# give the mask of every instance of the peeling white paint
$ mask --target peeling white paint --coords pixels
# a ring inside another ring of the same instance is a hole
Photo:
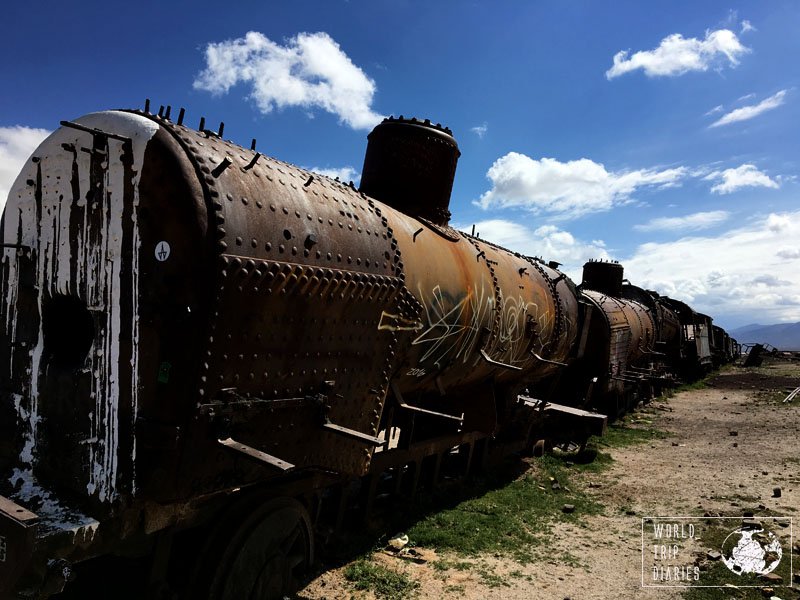
[[[83,543],[91,541],[97,531],[99,525],[98,521],[64,505],[48,491],[38,485],[30,469],[14,469],[11,479],[11,484],[17,489],[15,500],[22,503],[39,516],[38,527],[38,535],[58,531],[71,531],[75,536],[80,535],[79,542]]]
[[[33,186],[25,182],[37,179],[37,165],[30,160],[12,188],[6,208],[3,236],[6,243],[28,245],[34,258],[39,314],[44,296],[63,294],[80,298],[95,316],[95,337],[85,370],[93,375],[90,396],[94,401],[94,409],[88,416],[91,426],[85,443],[75,448],[75,452],[88,451],[86,492],[103,502],[113,501],[117,496],[120,439],[119,406],[121,389],[131,390],[132,418],[136,418],[138,402],[138,264],[140,245],[136,211],[139,201],[138,185],[146,147],[159,127],[153,121],[131,113],[103,112],[88,115],[78,120],[81,125],[132,139],[133,167],[132,195],[125,197],[126,173],[121,160],[123,141],[108,139],[108,154],[103,164],[102,198],[89,203],[91,155],[80,148],[92,148],[92,135],[72,128],[61,128],[49,137],[33,155],[41,159],[42,179],[41,215],[37,212]],[[23,368],[30,373],[29,385],[13,396],[18,422],[24,434],[24,445],[19,458],[25,469],[16,469],[11,479],[20,500],[36,492],[40,498],[50,498],[37,484],[34,476],[38,454],[37,424],[40,420],[40,399],[39,379],[41,375],[44,341],[41,321],[37,338],[30,349],[28,365],[12,365],[12,370]],[[31,318],[15,312],[20,290],[21,252],[12,248],[4,248],[5,293],[0,298],[0,312],[5,311],[5,328],[11,344],[19,342],[20,318]],[[78,167],[76,206],[85,209],[76,239],[70,239],[70,216],[74,206],[71,185],[74,164]],[[131,331],[132,349],[130,357],[131,379],[122,381],[120,335],[123,330]],[[133,318],[131,323],[122,323],[121,307],[123,288],[132,290]],[[126,208],[132,212],[131,239],[123,240],[123,215]],[[123,281],[123,257],[130,260],[129,280]],[[46,511],[57,509],[48,499],[44,504]],[[99,207],[103,212],[90,218],[89,211]],[[63,148],[62,144],[75,145],[76,153]],[[135,456],[135,438],[129,442]]]

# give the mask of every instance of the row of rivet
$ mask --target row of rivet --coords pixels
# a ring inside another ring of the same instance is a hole
[[[536,260],[529,257],[525,257],[528,263],[534,267],[546,283],[551,294],[554,306],[555,313],[555,324],[550,334],[549,340],[542,347],[543,352],[548,347],[555,347],[561,336],[566,330],[564,323],[565,316],[559,293],[557,289],[557,285],[549,276],[542,265]]]
[[[374,302],[389,302],[403,286],[399,279],[380,275],[266,261],[257,261],[240,257],[223,256],[223,276],[229,279],[237,278],[229,285],[234,286],[241,292],[248,291],[255,293],[297,293],[311,295],[328,295],[332,298],[338,294],[340,298],[365,299]]]
[[[496,340],[500,331],[502,324],[502,317],[503,299],[502,294],[493,264],[495,261],[490,260],[487,256],[485,250],[481,248],[477,240],[462,234],[473,246],[478,252],[478,257],[482,258],[489,271],[492,281],[495,302],[494,305],[494,317],[492,329],[490,334],[484,345],[486,351],[490,347],[491,343]]]
[[[216,180],[212,175],[213,171],[205,165],[206,159],[201,153],[201,149],[206,147],[204,142],[194,138],[189,134],[196,133],[184,126],[168,123],[170,131],[181,144],[189,158],[193,160],[197,168],[200,182],[212,204],[216,223],[218,230],[218,243],[217,250],[224,251],[227,246],[219,235],[219,230],[223,230],[224,218],[221,212],[222,206],[219,201],[220,195],[216,187]],[[203,366],[198,393],[200,397],[206,396],[206,378],[209,368],[207,361]],[[216,296],[212,312],[216,317],[219,313],[220,297]],[[209,325],[212,337],[216,327],[216,318],[213,318]],[[207,142],[209,151],[217,152],[217,148],[208,138]],[[212,350],[208,348],[206,352],[209,356]],[[199,135],[195,134],[195,138]]]

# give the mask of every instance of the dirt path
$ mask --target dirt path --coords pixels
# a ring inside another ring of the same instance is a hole
[[[720,567],[705,556],[720,543],[711,534],[740,526],[743,514],[796,516],[800,503],[800,399],[785,405],[781,399],[800,382],[800,365],[778,363],[755,370],[732,369],[711,379],[707,388],[683,392],[664,402],[657,402],[634,414],[632,421],[666,432],[664,437],[642,444],[608,450],[614,460],[610,468],[600,473],[582,473],[573,479],[573,485],[605,507],[602,515],[584,517],[579,524],[556,523],[552,543],[537,562],[524,566],[507,557],[493,556],[466,560],[472,566],[458,565],[463,559],[422,549],[425,564],[417,564],[376,552],[371,560],[404,573],[419,584],[418,597],[472,599],[505,598],[580,599],[630,598],[638,599],[682,597],[684,588],[642,588],[642,581],[652,585],[652,565],[685,565],[690,580],[697,565],[703,581],[709,581],[706,569]],[[697,528],[699,540],[680,538],[667,545],[678,548],[677,556],[655,559],[652,551],[653,523],[643,518],[687,516],[691,519],[654,522],[692,524]],[[372,592],[353,591],[339,569],[325,572],[301,591],[300,597],[310,599],[353,597],[372,598]],[[774,585],[774,596],[784,599],[800,597],[800,593],[788,587],[788,566],[781,562],[782,581]],[[763,592],[728,589],[707,590],[706,598],[760,597]],[[771,524],[781,539],[783,548],[790,549],[788,519]],[[737,522],[717,517],[738,515]]]

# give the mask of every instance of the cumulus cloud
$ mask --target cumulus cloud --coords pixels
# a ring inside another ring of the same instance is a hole
[[[660,188],[677,186],[689,174],[686,168],[680,167],[663,170],[651,169],[613,172],[607,171],[603,165],[586,158],[564,163],[552,158],[533,159],[523,154],[511,152],[495,161],[486,174],[493,187],[481,196],[476,204],[485,209],[493,207],[521,207],[532,211],[549,213],[557,218],[573,218],[589,213],[609,210],[615,205],[629,201],[632,194],[639,189],[653,187]]]
[[[12,185],[27,159],[50,132],[44,129],[21,126],[13,126],[11,127],[0,127],[0,212],[3,208]]]
[[[753,164],[743,164],[738,167],[726,169],[722,171],[715,171],[705,176],[703,180],[714,181],[721,181],[710,188],[713,193],[724,194],[728,194],[745,187],[763,187],[777,189],[780,183],[770,178],[766,173],[758,170]]]
[[[784,102],[787,90],[781,90],[772,96],[755,105],[749,105],[735,109],[730,112],[725,114],[709,126],[711,128],[751,119],[763,113],[781,106]]]
[[[532,230],[520,223],[502,219],[491,219],[475,223],[475,231],[484,239],[529,256],[538,256],[547,261],[554,260],[565,265],[561,268],[573,276],[580,276],[583,263],[593,258],[609,258],[605,243],[601,240],[584,241],[574,237],[571,233],[553,225],[544,225]],[[461,225],[454,226],[464,231],[471,231],[471,229]]]
[[[790,217],[787,215],[783,215],[773,213],[768,216],[766,222],[766,228],[774,233],[780,233],[786,231],[792,224]]]
[[[322,175],[326,176],[332,179],[338,178],[341,181],[346,183],[352,180],[357,183],[360,178],[360,173],[352,167],[348,166],[344,166],[346,167],[334,168],[307,167],[306,170]]]
[[[486,122],[485,122],[480,125],[473,127],[470,130],[474,133],[481,139],[484,137],[488,130],[488,126]]]
[[[680,34],[672,34],[663,39],[658,47],[652,50],[638,51],[631,55],[629,51],[620,51],[613,58],[613,66],[605,73],[608,80],[636,70],[641,69],[650,77],[663,76],[677,76],[692,71],[707,71],[710,67],[728,63],[731,67],[739,64],[739,57],[749,52],[748,48],[742,45],[735,33],[727,29],[721,29],[706,32],[705,39],[685,38]]]
[[[259,32],[251,31],[241,38],[208,44],[205,49],[206,68],[198,74],[193,85],[195,89],[204,90],[216,95],[228,93],[232,87],[240,83],[250,84],[251,90],[249,96],[261,112],[267,114],[275,109],[295,106],[309,110],[320,108],[339,117],[340,121],[354,129],[370,129],[383,118],[371,109],[376,87],[374,81],[355,65],[335,41],[326,33],[300,33],[282,45],[275,43]]]
[[[636,224],[633,229],[646,232],[655,231],[674,231],[683,232],[700,230],[709,228],[717,225],[729,219],[730,213],[726,211],[709,211],[695,213],[679,217],[665,217],[655,218],[644,224]]]
[[[790,213],[772,214],[755,219],[742,226],[728,230],[717,236],[687,237],[671,242],[642,244],[633,255],[623,261],[626,277],[638,284],[687,302],[697,310],[740,324],[753,321],[753,315],[757,315],[760,322],[800,321],[800,271],[786,268],[785,259],[800,257],[797,240],[800,236],[800,211]]]

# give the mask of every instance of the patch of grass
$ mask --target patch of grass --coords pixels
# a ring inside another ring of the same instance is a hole
[[[368,590],[373,592],[377,598],[388,600],[408,598],[414,596],[420,586],[419,583],[409,578],[406,574],[397,572],[363,558],[347,566],[344,571],[344,577],[356,590]]]
[[[714,386],[709,384],[711,376],[719,375],[720,371],[717,371],[716,373],[705,377],[705,378],[686,383],[683,383],[674,387],[664,388],[660,396],[654,399],[656,401],[666,401],[679,393],[706,389]]]
[[[667,434],[662,431],[652,427],[647,427],[633,426],[624,419],[620,421],[610,424],[607,429],[606,435],[600,438],[591,438],[590,443],[599,446],[614,448],[622,448],[649,442],[653,440],[666,438]]]
[[[453,560],[442,559],[435,561],[432,565],[435,571],[445,571],[453,569],[460,571],[468,570],[472,567],[472,563],[465,561],[459,561]]]
[[[497,574],[492,570],[485,568],[481,568],[477,571],[483,584],[490,588],[511,587],[511,584],[503,577]]]
[[[795,401],[800,402],[800,398],[796,398],[789,402],[784,402],[784,400],[790,393],[782,390],[770,390],[768,391],[759,391],[755,393],[755,398],[756,402],[763,402],[770,405],[794,408],[795,404]]]
[[[587,566],[580,562],[578,557],[568,552],[564,552],[560,557],[559,564],[570,566],[576,568],[584,568]]]
[[[673,392],[676,393],[691,391],[702,390],[708,388],[708,383],[707,378],[703,378],[693,382],[682,384],[674,388]]]
[[[462,593],[466,591],[466,587],[463,585],[447,585],[444,589],[445,592],[450,593]]]
[[[568,465],[564,459],[548,455],[536,461],[530,472],[516,480],[463,501],[452,507],[424,517],[409,528],[407,533],[416,545],[452,551],[463,556],[476,556],[484,553],[509,555],[522,564],[536,560],[536,547],[548,542],[552,522],[559,520],[577,523],[582,516],[602,513],[604,507],[584,494],[573,490],[569,474],[570,470],[580,470],[584,465],[574,464]],[[562,506],[569,503],[576,508],[572,514],[562,513]],[[553,489],[553,482],[558,482],[557,489]]]

